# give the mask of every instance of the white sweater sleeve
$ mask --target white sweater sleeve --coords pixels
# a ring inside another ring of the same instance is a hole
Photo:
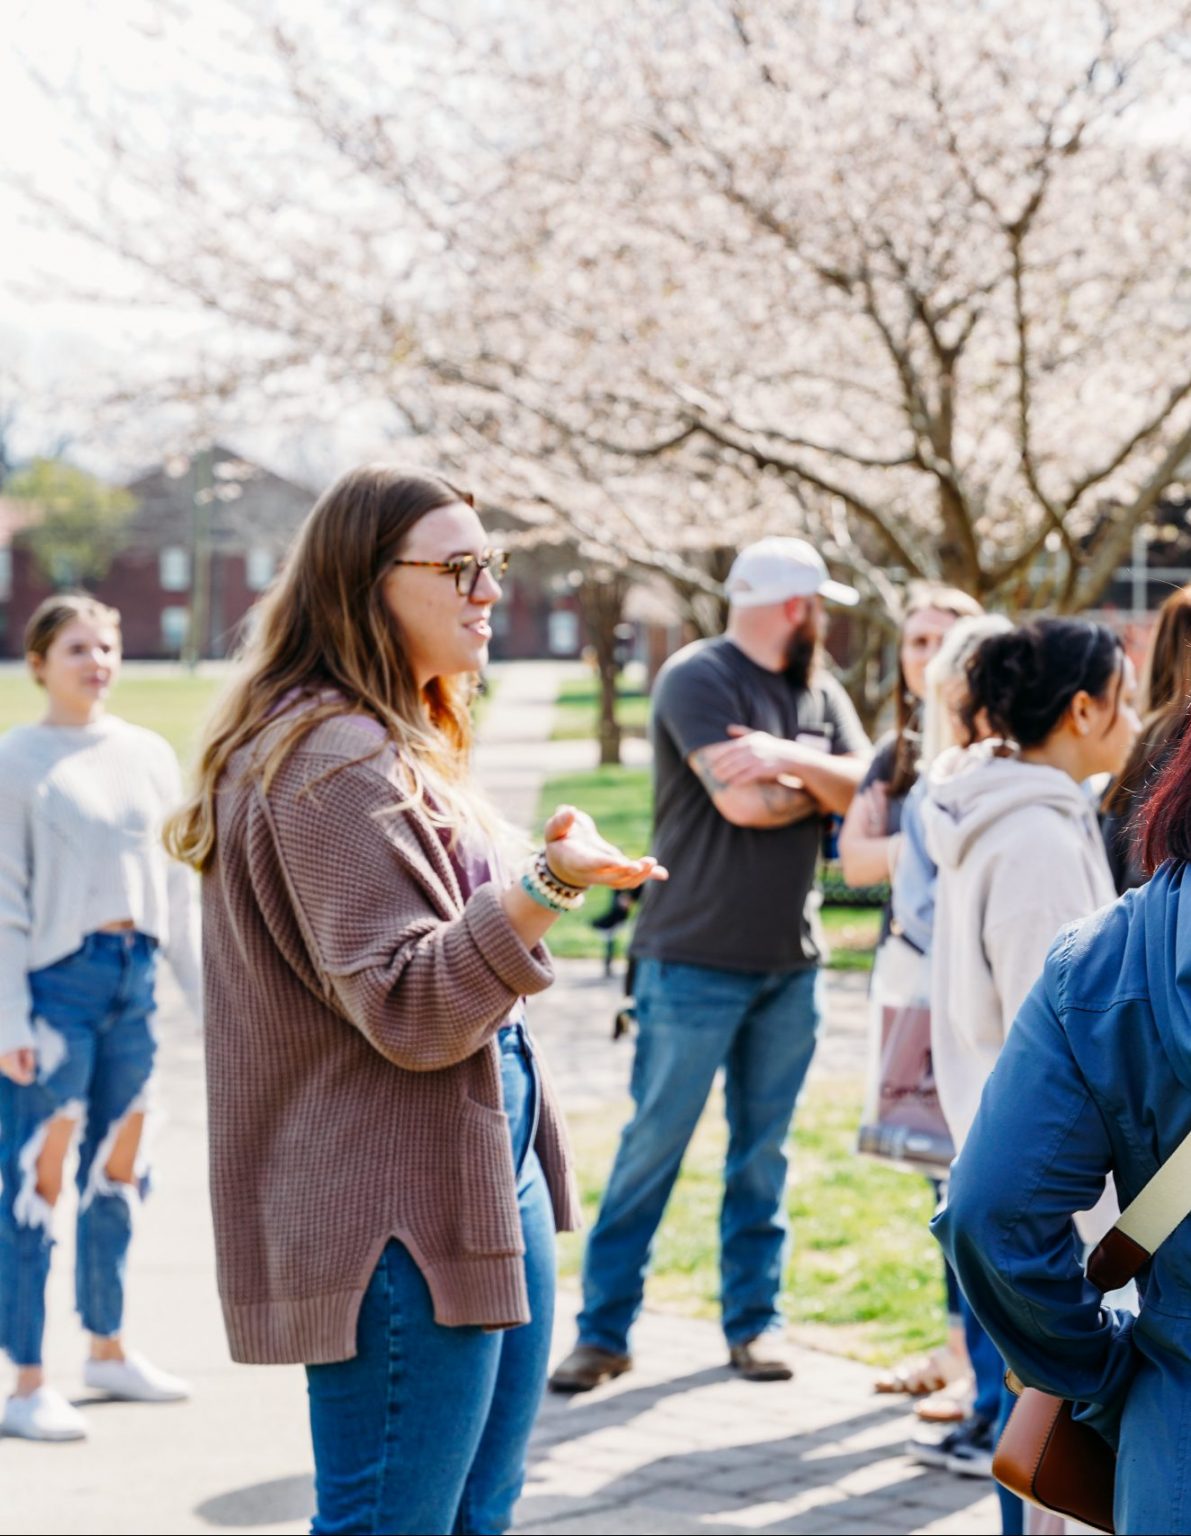
[[[6,764],[0,764],[0,1054],[34,1046],[31,1024],[31,998],[29,982],[29,943],[32,926],[30,905],[31,863],[28,793]]]
[[[168,938],[165,954],[194,1018],[201,1025],[203,1014],[203,993],[198,886],[197,876],[188,867],[163,854],[167,861]],[[166,745],[168,789],[166,814],[171,813],[183,800],[184,790],[176,756]]]
[[[169,914],[169,940],[166,953],[168,960],[195,1020],[201,1025],[203,1016],[203,994],[197,877],[185,866],[172,859],[167,875]]]

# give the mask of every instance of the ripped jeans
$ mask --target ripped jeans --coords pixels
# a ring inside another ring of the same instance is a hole
[[[80,1124],[76,1277],[76,1303],[85,1330],[107,1338],[121,1332],[125,1263],[131,1236],[132,1205],[148,1188],[139,1153],[135,1186],[113,1181],[105,1171],[122,1124],[131,1113],[142,1112],[156,1047],[153,1028],[156,941],[134,931],[91,933],[78,951],[30,975],[37,1060],[37,1079],[26,1087],[0,1075],[0,1344],[17,1366],[40,1366],[45,1320],[45,1294],[50,1265],[52,1209],[38,1191],[38,1159],[51,1123],[62,1116]]]

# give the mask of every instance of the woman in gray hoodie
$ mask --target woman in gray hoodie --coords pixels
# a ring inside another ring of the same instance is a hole
[[[1115,891],[1093,804],[1080,785],[1095,774],[1119,772],[1137,732],[1134,669],[1113,631],[1085,620],[1041,619],[984,641],[968,664],[964,717],[973,737],[978,716],[993,730],[992,738],[972,747],[943,754],[932,770],[922,811],[928,852],[938,867],[932,955],[932,1057],[939,1100],[959,1153],[1014,1018],[1041,971],[1058,930],[1114,900]],[[987,1466],[995,1439],[994,1425],[971,1426],[966,1425],[973,1468]],[[1005,1531],[1020,1530],[1020,1502],[1004,1499]]]
[[[984,641],[969,664],[967,718],[971,723],[983,708],[995,737],[962,753],[944,754],[931,773],[924,814],[928,848],[938,867],[932,982],[932,1047],[940,1100],[958,1150],[962,1146],[1013,1019],[1039,974],[1057,931],[1114,899],[1115,890],[1093,804],[1080,785],[1096,773],[1119,773],[1138,729],[1135,671],[1117,636],[1103,625],[1075,619],[1041,619]]]

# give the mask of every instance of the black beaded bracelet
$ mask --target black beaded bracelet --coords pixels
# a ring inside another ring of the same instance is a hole
[[[539,877],[546,886],[557,889],[562,896],[585,894],[589,887],[575,885],[564,880],[556,874],[549,864],[546,850],[542,849],[536,854],[535,865]]]

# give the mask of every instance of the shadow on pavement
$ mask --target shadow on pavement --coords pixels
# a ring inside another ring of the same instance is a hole
[[[889,1402],[822,1426],[770,1439],[672,1452],[635,1466],[581,1497],[529,1491],[518,1506],[517,1529],[558,1532],[604,1529],[665,1531],[692,1530],[742,1530],[741,1517],[750,1536],[882,1529],[905,1532],[958,1516],[993,1490],[992,1482],[958,1477],[923,1467],[907,1467],[901,1439],[878,1445],[848,1446],[848,1442],[905,1416],[904,1406]],[[725,1370],[708,1370],[554,1411],[539,1426],[540,1445],[531,1448],[530,1467],[564,1443],[615,1425],[626,1426],[661,1400],[725,1378]],[[603,1511],[604,1524],[591,1523]]]
[[[211,1525],[221,1527],[247,1527],[277,1524],[310,1518],[314,1510],[313,1480],[309,1473],[303,1473],[237,1488],[205,1500],[195,1508],[195,1514]]]
[[[667,1398],[682,1395],[699,1388],[731,1379],[730,1367],[706,1367],[682,1376],[667,1378],[610,1394],[599,1391],[569,1394],[547,1393],[530,1448],[530,1460],[532,1464],[536,1444],[579,1438],[590,1430],[600,1429],[631,1420]]]

